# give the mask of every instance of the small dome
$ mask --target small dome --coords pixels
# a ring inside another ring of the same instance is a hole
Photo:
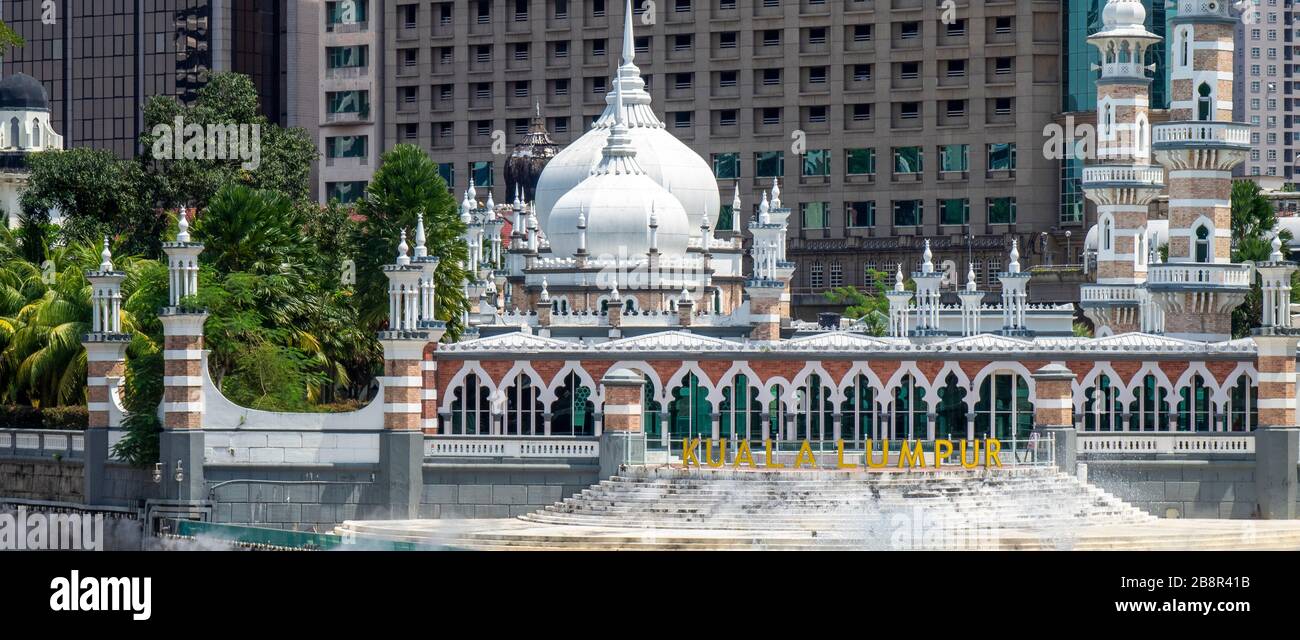
[[[1146,10],[1140,0],[1109,0],[1103,11],[1103,23],[1107,28],[1141,26],[1145,26]]]
[[[31,76],[21,73],[17,73],[0,80],[0,110],[21,111],[37,110],[42,111],[49,111],[49,102],[47,92],[41,83]]]
[[[1084,243],[1084,250],[1094,252],[1098,250],[1099,246],[1099,231],[1097,225],[1093,225],[1089,229],[1086,235]]]

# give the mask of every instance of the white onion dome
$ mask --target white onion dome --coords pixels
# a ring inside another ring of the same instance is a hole
[[[602,159],[605,146],[615,119],[614,93],[621,91],[623,96],[624,117],[629,130],[631,146],[635,148],[637,161],[647,176],[670,192],[688,213],[688,227],[698,228],[702,211],[720,211],[721,201],[716,180],[708,163],[685,144],[670,134],[654,112],[639,69],[633,63],[632,13],[629,9],[624,27],[623,63],[617,71],[611,90],[606,97],[607,107],[590,130],[558,153],[546,166],[539,179],[536,194],[537,215],[548,237],[565,231],[551,222],[554,208],[563,196],[585,180]]]
[[[585,215],[586,252],[597,257],[634,257],[646,254],[651,247],[649,230],[653,220],[657,225],[657,248],[662,255],[685,256],[692,224],[681,202],[651,177],[639,164],[637,147],[633,143],[624,120],[621,116],[610,130],[600,163],[589,171],[588,177],[561,197],[551,209],[548,236],[552,253],[559,256],[575,255],[580,246],[579,220]],[[616,102],[621,102],[621,96],[616,93]]]
[[[1103,23],[1107,28],[1145,26],[1146,10],[1140,0],[1109,0],[1103,10]]]

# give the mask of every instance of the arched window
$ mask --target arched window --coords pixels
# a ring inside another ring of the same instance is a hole
[[[853,384],[845,389],[845,399],[841,406],[841,437],[847,442],[852,442],[861,445],[865,439],[882,439],[878,427],[878,408],[874,391],[865,375],[858,374],[854,379]]]
[[[1206,263],[1211,261],[1210,244],[1210,233],[1209,228],[1205,225],[1201,225],[1196,228],[1195,235],[1195,261],[1201,263]]]
[[[1198,109],[1197,120],[1207,121],[1212,119],[1213,107],[1213,98],[1211,94],[1211,86],[1207,83],[1202,83],[1198,88]]]
[[[21,148],[21,128],[18,118],[15,117],[11,119],[9,128],[10,148]]]
[[[552,422],[551,435],[594,436],[594,403],[589,400],[592,390],[584,384],[576,372],[571,371],[565,377],[563,386],[558,391],[556,400],[551,405]]]
[[[569,301],[564,297],[554,297],[554,304],[553,308],[555,313],[559,315],[564,315],[569,313]]]
[[[1084,431],[1108,431],[1117,430],[1121,408],[1118,398],[1118,390],[1113,386],[1109,377],[1104,374],[1099,376],[1094,386],[1090,387],[1085,391],[1084,420]]]
[[[752,385],[746,374],[736,374],[730,385],[723,389],[723,399],[719,406],[721,434],[733,441],[747,440],[753,443],[760,443],[769,437],[764,431],[761,417],[762,405],[759,399],[759,389]]]
[[[1243,374],[1238,378],[1229,395],[1228,413],[1229,419],[1228,430],[1235,432],[1247,432],[1252,431],[1258,426],[1258,387],[1251,383],[1249,376]]]
[[[770,389],[768,395],[768,410],[769,416],[768,431],[775,440],[785,440],[792,439],[792,434],[788,432],[786,417],[788,413],[786,404],[781,398],[781,388],[774,384]]]
[[[1029,397],[1029,389],[1025,380],[1017,374],[1008,373],[990,375],[984,379],[980,386],[980,395],[975,407],[975,438],[991,437],[1008,440],[1017,439],[1028,439],[1033,427],[1033,407]]]
[[[928,403],[925,397],[925,389],[918,385],[914,377],[908,374],[901,379],[899,385],[894,389],[893,406],[894,419],[893,428],[893,439],[924,439],[928,437],[926,416],[928,409]]]
[[[712,295],[712,305],[714,314],[722,314],[721,301],[721,296],[720,289],[715,288]]]
[[[544,420],[542,403],[539,398],[541,389],[534,384],[530,375],[520,372],[505,390],[505,435],[544,436]]]
[[[1102,249],[1106,251],[1110,251],[1112,247],[1112,220],[1108,217],[1103,219],[1101,230],[1101,237]]]
[[[1210,389],[1199,374],[1192,376],[1189,386],[1180,390],[1180,399],[1177,408],[1178,431],[1186,431],[1207,432],[1212,430],[1211,419]]]
[[[1168,390],[1159,385],[1155,376],[1148,373],[1142,380],[1142,384],[1134,390],[1134,400],[1129,404],[1130,423],[1126,428],[1130,431],[1168,431],[1170,427],[1170,412],[1168,398]]]
[[[39,119],[34,119],[32,127],[32,147],[41,147],[41,132]]]
[[[663,430],[662,417],[663,413],[661,405],[657,399],[658,392],[650,376],[646,376],[646,382],[643,391],[644,402],[642,420],[643,430],[646,435],[647,448],[662,449],[666,443],[666,434]]]
[[[1180,38],[1180,47],[1181,65],[1186,68],[1190,63],[1189,50],[1189,31],[1185,28],[1181,31]]]
[[[708,392],[694,373],[689,373],[682,377],[672,394],[669,407],[671,440],[680,440],[700,437],[712,438],[712,426],[711,417],[712,407],[707,398]]]
[[[1119,55],[1119,62],[1124,63],[1130,62],[1132,59],[1132,53],[1130,44],[1128,41],[1124,41],[1121,45]]]
[[[490,433],[489,388],[482,384],[476,374],[468,374],[455,390],[451,408],[451,423],[448,428],[451,435],[485,435]]]
[[[798,412],[795,417],[796,427],[796,440],[828,441],[833,440],[833,406],[829,398],[831,391],[830,387],[823,385],[820,375],[810,374],[807,383],[796,390],[798,401]]]
[[[939,396],[936,412],[935,433],[935,439],[941,439],[962,440],[967,438],[967,405],[964,399],[967,392],[965,388],[961,386],[955,373],[949,373],[945,381],[945,386],[938,390]]]
[[[1111,139],[1115,136],[1114,109],[1113,105],[1107,104],[1105,108],[1105,115],[1103,136],[1107,139]]]
[[[1146,233],[1145,229],[1141,229],[1136,237],[1136,246],[1134,256],[1135,265],[1140,267],[1145,265],[1147,256],[1147,249],[1146,245],[1147,241]]]

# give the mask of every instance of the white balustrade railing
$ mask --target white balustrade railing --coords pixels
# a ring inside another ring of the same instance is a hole
[[[477,458],[486,457],[519,458],[600,458],[599,441],[593,438],[582,439],[565,437],[553,438],[522,438],[479,436],[444,436],[425,437],[425,457]]]
[[[1138,288],[1127,286],[1089,285],[1080,286],[1081,301],[1088,302],[1138,301]]]
[[[1255,450],[1255,439],[1253,435],[1236,433],[1199,434],[1168,433],[1164,434],[1119,433],[1078,433],[1078,453],[1083,454],[1128,454],[1139,453],[1169,454],[1186,453],[1235,454],[1253,454]]]
[[[41,430],[35,429],[0,429],[0,455],[7,455],[27,457],[48,457],[59,455],[68,458],[81,458],[84,451],[84,437],[82,431]]]
[[[1097,166],[1084,168],[1083,183],[1124,182],[1132,182],[1148,184],[1161,184],[1165,173],[1161,167],[1144,167],[1117,165],[1115,166]]]
[[[1190,264],[1166,263],[1149,265],[1148,284],[1195,284],[1225,286],[1246,287],[1250,285],[1250,265],[1228,264]]]
[[[1173,122],[1160,124],[1153,127],[1153,139],[1155,143],[1200,142],[1216,142],[1246,145],[1250,144],[1249,127],[1243,124],[1227,122],[1195,121],[1193,122]]]

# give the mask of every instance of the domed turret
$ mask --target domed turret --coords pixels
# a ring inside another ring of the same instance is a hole
[[[615,101],[617,118],[607,138],[601,162],[589,172],[588,178],[563,195],[551,210],[549,239],[552,253],[558,256],[575,255],[582,245],[578,221],[585,215],[586,253],[595,258],[645,255],[651,248],[650,229],[652,217],[657,223],[657,249],[665,256],[685,256],[691,228],[687,212],[676,198],[648,175],[638,162],[638,152],[631,140],[623,114],[621,91],[616,89]]]
[[[21,73],[16,73],[0,80],[0,111],[49,111],[49,103],[48,96],[42,84],[31,76]]]
[[[629,1],[625,18],[622,62],[613,81],[613,89],[606,98],[607,107],[590,130],[555,156],[543,170],[536,192],[537,215],[548,236],[566,231],[551,221],[552,210],[563,196],[587,178],[593,168],[602,161],[602,153],[615,121],[614,93],[621,91],[624,105],[623,117],[629,130],[630,144],[635,148],[637,161],[647,175],[673,195],[688,214],[688,228],[698,228],[703,211],[719,212],[721,201],[716,181],[708,163],[685,144],[670,134],[651,108],[651,100],[634,60],[632,13]]]
[[[528,201],[535,201],[538,182],[547,164],[559,153],[559,145],[554,142],[545,126],[545,121],[540,112],[540,105],[538,105],[528,134],[515,147],[506,162],[504,170],[506,183],[515,191],[516,195]]]

